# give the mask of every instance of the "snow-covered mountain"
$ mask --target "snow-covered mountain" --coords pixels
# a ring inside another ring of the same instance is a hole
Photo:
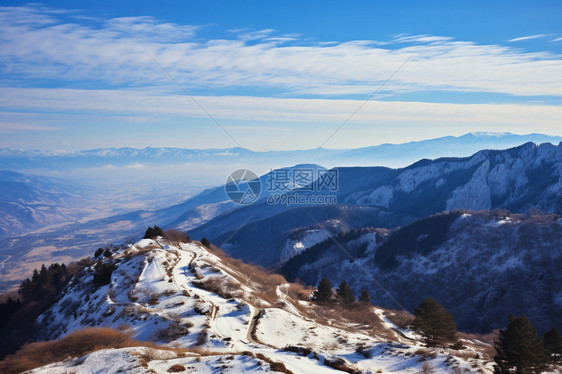
[[[229,163],[233,160],[244,163],[252,169],[252,164],[269,163],[269,168],[275,168],[281,165],[292,165],[305,162],[322,164],[328,166],[377,166],[402,167],[423,158],[456,157],[468,156],[482,149],[503,149],[513,147],[528,142],[557,144],[562,141],[562,137],[539,134],[481,133],[469,133],[458,137],[450,136],[398,144],[385,144],[355,149],[316,149],[289,151],[253,151],[245,148],[203,149],[172,148],[168,147],[158,148],[148,147],[141,149],[128,147],[118,148],[104,148],[80,151],[32,150],[23,150],[8,148],[0,149],[0,163],[4,168],[16,170],[29,169],[48,169],[89,168],[107,165],[158,165],[192,163]]]
[[[435,213],[457,209],[495,209],[499,208],[521,213],[538,210],[550,213],[562,214],[562,145],[528,143],[508,150],[495,151],[485,150],[466,158],[444,158],[433,160],[422,160],[401,170],[378,167],[363,167],[337,168],[339,181],[338,189],[334,193],[337,198],[338,205],[310,205],[306,206],[270,205],[264,201],[223,213],[191,231],[194,238],[207,237],[235,256],[264,265],[270,266],[281,260],[280,252],[288,239],[296,240],[287,236],[296,229],[331,220],[338,220],[340,225],[355,228],[370,226],[384,228],[391,228],[409,223]],[[288,193],[309,195],[317,192],[295,191]]]
[[[512,214],[504,210],[491,211],[455,211],[424,218],[404,227],[388,231],[370,228],[347,232],[308,248],[287,262],[281,271],[290,281],[298,278],[309,284],[316,284],[322,276],[327,276],[335,285],[345,279],[356,292],[367,286],[376,304],[396,308],[395,301],[373,281],[373,277],[402,304],[412,311],[422,299],[431,296],[448,308],[454,316],[459,327],[466,331],[488,331],[505,325],[509,314],[524,314],[544,332],[553,326],[562,327],[562,219],[559,215],[526,215]]]
[[[110,257],[98,261],[115,266],[107,285],[96,283],[95,276],[99,263],[85,268],[61,291],[55,304],[38,318],[36,337],[43,339],[58,339],[87,327],[108,327],[128,332],[134,339],[153,342],[161,346],[105,349],[35,369],[33,373],[97,372],[166,373],[174,367],[192,372],[268,372],[303,373],[358,372],[365,373],[388,372],[416,373],[424,369],[439,373],[479,370],[484,373],[492,373],[490,345],[467,335],[460,336],[464,348],[458,350],[447,348],[425,348],[418,335],[391,322],[396,313],[373,306],[365,306],[357,313],[331,310],[308,301],[311,290],[286,282],[282,277],[269,275],[256,268],[228,258],[197,243],[171,243],[144,240],[124,247]]]

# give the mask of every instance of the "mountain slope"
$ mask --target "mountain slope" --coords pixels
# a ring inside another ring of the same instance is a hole
[[[562,328],[562,277],[559,271],[562,266],[562,220],[559,215],[522,216],[505,211],[485,212],[456,211],[428,217],[388,233],[367,229],[335,237],[341,247],[328,240],[307,249],[287,262],[281,271],[289,280],[298,278],[309,284],[317,284],[321,276],[326,276],[336,285],[345,278],[356,293],[367,286],[375,303],[388,307],[397,306],[386,293],[373,282],[372,278],[376,279],[402,304],[412,311],[422,299],[432,296],[452,312],[460,329],[479,332],[489,331],[505,325],[509,314],[525,314],[543,332],[554,326]]]
[[[450,349],[426,350],[412,331],[399,329],[388,320],[394,313],[372,306],[361,311],[361,322],[354,321],[351,314],[320,307],[307,300],[309,292],[285,281],[282,277],[268,275],[255,268],[210,251],[195,242],[174,247],[166,243],[162,248],[153,241],[144,240],[116,251],[110,259],[101,260],[116,265],[108,285],[95,284],[94,276],[96,265],[86,269],[63,290],[57,302],[38,319],[38,338],[58,338],[88,326],[120,327],[128,330],[134,338],[187,350],[182,355],[139,348],[125,348],[117,350],[103,350],[38,369],[36,373],[62,372],[70,368],[81,371],[96,370],[130,370],[134,372],[164,372],[175,363],[196,370],[243,370],[259,372],[268,368],[273,371],[279,370],[281,364],[291,373],[317,373],[359,370],[364,372],[391,371],[414,373],[421,371],[424,362],[438,373],[452,373],[456,370],[475,368],[491,373],[489,345],[473,339],[463,338],[464,349],[457,351]],[[138,359],[146,355],[144,364]]]
[[[515,212],[540,211],[562,214],[562,142],[557,146],[547,143],[540,145],[528,143],[521,146],[501,151],[481,151],[468,158],[446,158],[434,160],[422,160],[406,168],[394,169],[375,167],[337,168],[339,181],[338,190],[334,193],[340,206],[293,206],[278,204],[271,205],[263,201],[227,212],[192,230],[191,235],[196,238],[207,237],[235,256],[264,265],[271,265],[281,258],[276,241],[292,230],[331,220],[339,220],[343,226],[358,228],[369,226],[388,228],[406,224],[441,211],[457,209],[491,209],[502,208]],[[296,190],[288,193],[308,196],[317,193]]]
[[[62,206],[77,199],[72,193],[72,189],[61,181],[54,179],[18,173],[6,170],[0,170],[0,237],[19,234],[31,230],[48,225],[57,224],[71,221],[75,217]]]

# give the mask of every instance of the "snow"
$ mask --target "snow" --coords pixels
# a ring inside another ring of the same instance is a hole
[[[294,373],[331,373],[335,370],[326,365],[327,360],[343,358],[349,366],[369,372],[380,370],[413,373],[421,370],[421,364],[415,352],[420,346],[415,335],[406,330],[399,330],[406,338],[396,335],[400,343],[390,344],[373,333],[343,329],[335,324],[323,324],[301,314],[292,302],[308,307],[308,302],[291,300],[287,294],[289,284],[277,286],[276,295],[279,299],[275,306],[264,307],[255,296],[253,292],[261,292],[259,285],[239,283],[245,275],[223,263],[220,258],[195,243],[184,244],[179,248],[169,245],[145,251],[153,242],[144,240],[115,255],[117,265],[110,284],[96,289],[91,288],[92,275],[90,270],[80,279],[67,286],[64,296],[48,311],[39,318],[40,323],[50,326],[45,332],[45,338],[57,338],[87,326],[128,327],[133,338],[186,349],[199,348],[201,353],[187,353],[187,357],[179,357],[173,352],[142,347],[100,350],[79,358],[57,363],[36,369],[34,373],[66,373],[70,371],[80,373],[117,372],[144,373],[148,372],[165,373],[174,364],[184,366],[188,372],[206,373],[217,372],[269,372],[269,364],[255,357],[239,354],[250,351],[254,355],[261,354],[269,360],[282,363]],[[226,299],[215,293],[197,286],[198,282],[238,283],[235,298]],[[452,369],[442,364],[448,355],[444,353],[429,360],[438,373],[449,373]],[[287,345],[308,347],[315,353],[306,356],[283,350]],[[398,330],[384,315],[382,309],[374,309],[392,335]],[[370,353],[369,358],[356,352],[358,346],[364,346]],[[202,334],[208,337],[200,342]],[[364,240],[373,241],[373,236]]]
[[[300,253],[306,249],[311,247],[318,243],[323,241],[330,237],[331,233],[325,229],[318,229],[314,230],[309,230],[305,232],[302,238],[298,240],[294,240],[288,239],[285,244],[284,248],[281,250],[280,257],[281,262],[285,261],[291,258]]]

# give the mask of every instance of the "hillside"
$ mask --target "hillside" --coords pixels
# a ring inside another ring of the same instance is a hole
[[[515,213],[534,211],[562,214],[562,142],[557,146],[547,143],[539,145],[528,143],[517,147],[500,151],[483,150],[468,158],[444,158],[433,160],[421,160],[405,168],[361,167],[337,168],[339,181],[338,190],[332,193],[337,197],[338,205],[327,206],[311,205],[292,206],[280,204],[271,205],[264,201],[226,212],[190,231],[194,238],[208,237],[236,257],[269,266],[282,260],[281,252],[286,243],[281,243],[294,230],[329,220],[338,220],[343,227],[360,228],[368,226],[391,228],[409,223],[435,213],[457,209],[506,209]],[[297,190],[287,193],[307,196],[324,192],[309,192]]]
[[[59,339],[87,327],[109,327],[129,332],[134,339],[153,342],[161,346],[104,349],[37,369],[33,373],[61,373],[69,369],[84,372],[95,369],[107,372],[164,372],[173,365],[181,365],[192,371],[248,372],[279,371],[294,373],[320,373],[337,371],[384,372],[395,371],[415,373],[426,367],[441,373],[452,373],[464,369],[491,373],[491,347],[473,337],[462,335],[462,343],[467,347],[461,350],[424,348],[417,335],[392,323],[398,313],[373,306],[366,307],[359,314],[320,306],[308,301],[311,290],[286,282],[283,277],[270,275],[260,269],[226,257],[216,250],[210,250],[197,243],[157,243],[151,240],[144,240],[117,250],[112,256],[83,270],[63,289],[54,305],[38,318],[37,338]],[[112,263],[115,267],[107,284],[100,283],[95,274],[100,262]]]
[[[69,204],[75,204],[79,199],[73,192],[71,187],[59,180],[32,175],[23,174],[7,170],[0,170],[0,238],[21,234],[31,230],[51,225],[70,222],[78,216],[78,212],[74,212],[67,208]]]
[[[505,325],[509,313],[527,315],[543,332],[554,326],[562,327],[562,277],[559,270],[562,266],[562,220],[559,215],[535,215],[527,216],[500,211],[455,211],[434,215],[397,229],[384,231],[367,228],[351,231],[321,242],[305,250],[285,263],[281,271],[289,280],[300,279],[308,284],[316,284],[322,276],[327,276],[335,285],[345,279],[356,293],[367,286],[375,304],[393,308],[396,304],[367,275],[375,278],[402,304],[412,311],[422,299],[432,296],[452,312],[460,329],[473,332],[485,332]]]

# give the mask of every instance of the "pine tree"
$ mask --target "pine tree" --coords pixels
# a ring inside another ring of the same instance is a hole
[[[499,374],[516,373],[539,373],[543,370],[544,366],[547,361],[547,355],[541,338],[538,336],[536,328],[532,325],[524,315],[517,317],[510,315],[508,324],[506,328],[500,330],[499,339],[496,343],[496,351],[494,373]]]
[[[355,302],[356,301],[352,291],[349,286],[345,279],[343,280],[337,289],[337,294],[340,301],[345,307],[352,307]]]
[[[456,325],[452,315],[432,298],[428,298],[420,303],[420,304],[415,310],[414,314],[415,318],[412,324],[413,329],[424,337],[425,342],[427,346],[444,346],[456,342]]]
[[[369,293],[367,289],[365,288],[364,288],[361,293],[359,299],[359,301],[367,304],[371,303],[371,298]]]
[[[159,236],[164,236],[164,232],[163,231],[159,226],[155,225],[152,227],[148,227],[143,238],[146,239],[153,239]]]
[[[324,305],[328,305],[332,303],[332,295],[333,297],[332,289],[332,285],[330,281],[326,277],[322,277],[317,290],[314,292],[313,299],[319,304]]]
[[[206,239],[205,237],[201,239],[201,244],[206,247],[209,248],[210,248],[211,243],[210,242],[207,238]]]
[[[545,348],[548,350],[553,361],[558,362],[562,361],[562,337],[556,328],[553,328],[545,334],[543,339]]]

